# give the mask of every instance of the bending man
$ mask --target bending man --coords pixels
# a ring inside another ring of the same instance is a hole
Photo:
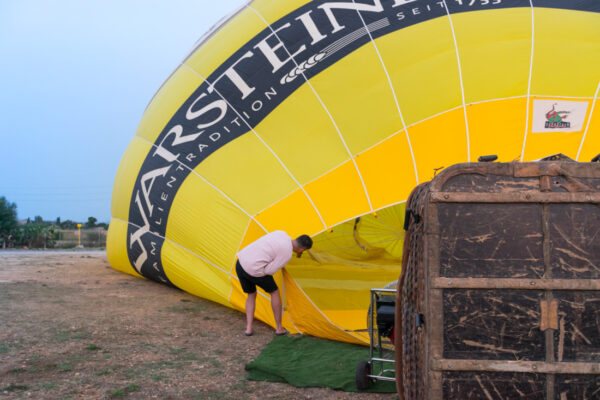
[[[262,237],[248,245],[239,252],[236,266],[236,270],[242,289],[248,296],[246,302],[246,316],[247,324],[245,332],[246,336],[251,336],[253,332],[253,326],[256,298],[256,286],[260,287],[271,295],[271,304],[276,324],[276,335],[284,335],[288,333],[282,326],[282,302],[278,288],[273,278],[274,274],[289,262],[294,251],[300,257],[302,252],[312,247],[312,239],[307,235],[302,235],[292,240],[288,234],[282,231],[274,231]]]

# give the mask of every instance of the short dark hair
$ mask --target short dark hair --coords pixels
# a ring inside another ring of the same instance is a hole
[[[312,248],[313,242],[310,236],[303,234],[295,239],[297,244],[307,250]]]

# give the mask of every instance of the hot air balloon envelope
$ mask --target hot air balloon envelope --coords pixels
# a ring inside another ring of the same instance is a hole
[[[108,247],[110,264],[118,270],[156,280],[242,311],[245,299],[234,270],[237,251],[269,231],[283,230],[293,237],[305,233],[314,237],[315,248],[275,275],[285,299],[284,325],[288,330],[351,342],[369,341],[365,331],[370,288],[382,287],[399,277],[403,238],[404,204],[412,188],[454,163],[476,161],[480,155],[496,154],[500,161],[533,160],[561,152],[574,159],[587,161],[600,152],[600,119],[596,110],[600,73],[600,5],[597,1],[523,0],[451,0],[275,1],[256,0],[231,15],[206,34],[156,93],[145,112],[134,137],[124,155],[114,185]],[[260,292],[256,317],[274,325],[268,296]]]

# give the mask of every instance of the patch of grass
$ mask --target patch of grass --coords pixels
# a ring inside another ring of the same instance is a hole
[[[198,358],[196,354],[187,352],[189,353],[187,353],[182,354],[182,356],[178,358],[183,361],[194,361],[198,360]]]
[[[115,398],[124,397],[140,389],[139,385],[131,383],[122,388],[115,391],[109,395],[109,398]]]
[[[39,355],[35,354],[30,359],[28,363],[28,373],[36,373],[41,372],[52,371],[57,368],[57,364],[40,359]]]
[[[193,353],[188,352],[186,348],[169,348],[169,353],[177,356],[177,360],[180,361],[193,361],[198,359],[198,357]]]
[[[86,339],[90,338],[90,335],[80,328],[72,330],[60,330],[56,331],[54,335],[54,339],[58,342],[62,342],[63,343],[71,340],[75,340]]]
[[[149,370],[150,369],[165,369],[177,367],[179,363],[175,361],[161,361],[157,362],[151,363],[146,363],[145,366],[147,366]]]
[[[102,376],[109,375],[114,372],[112,370],[108,368],[105,368],[101,370],[95,375],[100,376]]]
[[[166,376],[159,374],[152,374],[151,377],[152,380],[156,382],[167,381],[168,381],[168,378]]]
[[[144,369],[135,367],[133,368],[128,369],[124,372],[124,376],[128,379],[133,380],[144,377],[146,375],[146,371]]]
[[[228,400],[231,398],[229,397],[224,397],[224,394],[219,392],[207,391],[209,392],[186,392],[185,395],[194,400]]]
[[[1,391],[10,392],[22,390],[23,391],[27,390],[30,388],[26,385],[16,384],[11,384],[1,389],[0,390]]]
[[[182,299],[179,301],[184,302],[191,302],[191,300],[187,299]]]
[[[57,365],[57,367],[59,372],[69,372],[73,371],[73,365],[69,362],[65,362]]]
[[[210,376],[215,376],[220,375],[224,372],[222,371],[221,370],[222,365],[216,358],[210,357],[203,357],[198,359],[201,363],[210,367],[209,377]]]
[[[154,375],[158,376],[160,375],[159,371],[165,370],[178,369],[182,367],[183,363],[178,361],[166,361],[162,360],[164,361],[146,362],[135,367],[136,368],[129,369],[125,372],[125,376],[129,379],[139,378],[143,376]]]
[[[70,338],[70,331],[60,330],[56,332],[55,331],[54,338],[55,340],[59,342],[65,342],[69,340]]]
[[[230,385],[230,390],[240,390],[244,392],[248,392],[248,387],[246,379],[241,381],[237,382]]]
[[[134,368],[127,369],[124,374],[127,379],[133,380],[142,377],[146,377],[150,376],[154,381],[168,380],[166,375],[165,377],[162,372],[171,371],[183,371],[184,374],[193,361],[199,360],[196,354],[185,352],[176,352],[177,356],[176,360],[165,360],[146,362],[138,365]],[[199,361],[206,363],[208,359],[206,357]]]
[[[14,368],[16,369],[9,370],[9,373],[17,374],[18,373],[22,373],[26,372],[26,369],[24,368]]]
[[[180,354],[186,351],[186,348],[170,348],[169,350],[170,354]]]
[[[8,342],[4,342],[0,343],[0,354],[5,354],[14,352],[22,349],[25,347],[22,342],[12,342],[6,341]],[[31,343],[35,345],[36,342]]]
[[[56,384],[53,382],[41,382],[37,384],[38,389],[43,389],[50,390],[56,388]]]
[[[84,328],[77,328],[75,329],[70,331],[71,333],[71,339],[86,339],[90,337],[90,333],[86,332]]]
[[[96,351],[101,349],[101,347],[100,347],[95,344],[90,344],[84,349],[92,351]]]

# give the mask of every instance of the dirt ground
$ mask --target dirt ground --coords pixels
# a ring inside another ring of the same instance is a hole
[[[172,288],[115,271],[109,266],[105,253],[100,251],[0,251],[0,399],[221,399],[397,399],[395,394],[348,393],[319,388],[296,388],[286,384],[246,381],[245,364],[255,359],[273,336],[273,330],[265,324],[257,323],[254,337],[244,337],[244,314]]]

